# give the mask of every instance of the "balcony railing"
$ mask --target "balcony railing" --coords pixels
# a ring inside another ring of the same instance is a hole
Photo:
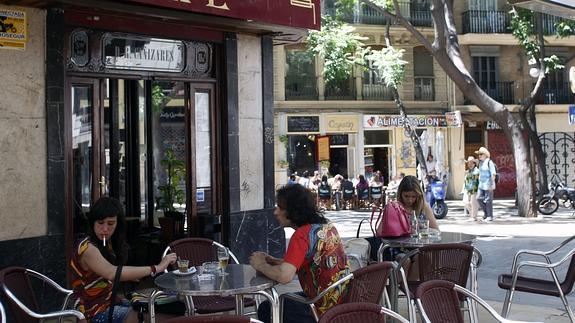
[[[555,88],[543,87],[541,90],[539,99],[536,101],[540,104],[575,104],[575,94],[572,93],[569,88],[569,84],[570,83],[566,82]]]
[[[356,93],[354,84],[353,79],[349,79],[342,81],[336,81],[326,84],[325,89],[325,100],[356,100]]]
[[[381,84],[363,84],[362,92],[363,100],[387,101],[394,99],[393,94],[390,88],[385,85]]]
[[[400,9],[405,18],[406,18],[415,26],[432,26],[431,12],[429,6],[414,4],[404,1],[399,3]],[[362,5],[360,9],[343,17],[343,20],[351,24],[362,24],[385,25],[389,19],[377,11],[366,5]],[[335,9],[332,4],[324,7],[324,14],[331,16],[335,16]]]
[[[543,31],[543,33],[547,35],[551,35],[555,33],[556,32],[555,23],[566,20],[563,18],[547,14],[542,14],[541,18],[541,22]],[[536,19],[534,15],[533,20],[533,22],[536,23]]]
[[[435,101],[434,81],[434,77],[415,77],[414,94],[414,100],[419,101]]]
[[[483,86],[480,84],[481,88],[492,98],[497,101],[503,104],[511,104],[515,103],[514,94],[513,87],[514,89],[514,82],[493,82],[487,86]],[[466,98],[465,100],[465,104],[471,104],[470,100]]]
[[[471,11],[467,11],[463,13],[463,34],[472,33],[510,33],[509,27],[510,21],[509,14],[504,11],[489,11],[473,10]]]
[[[285,77],[285,94],[286,100],[317,100],[318,98],[316,83],[317,78],[312,76],[295,76],[289,75]]]

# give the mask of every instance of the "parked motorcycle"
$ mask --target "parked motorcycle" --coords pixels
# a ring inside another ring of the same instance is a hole
[[[443,181],[437,180],[431,181],[429,185],[430,187],[427,193],[427,198],[436,219],[441,219],[445,218],[448,212],[448,208],[445,202],[447,180],[445,176]]]
[[[544,195],[538,203],[538,211],[545,215],[550,215],[557,211],[558,207],[561,205],[567,208],[575,210],[575,188],[571,188],[562,183],[556,175],[549,183],[549,193]]]

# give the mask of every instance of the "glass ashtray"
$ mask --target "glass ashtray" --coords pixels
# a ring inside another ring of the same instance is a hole
[[[202,264],[203,272],[210,273],[215,272],[219,270],[219,263],[217,262],[205,262]]]

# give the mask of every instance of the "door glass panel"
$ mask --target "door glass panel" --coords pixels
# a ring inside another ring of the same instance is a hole
[[[155,208],[158,209],[158,199],[163,197],[158,187],[168,183],[168,173],[165,166],[162,164],[162,160],[166,160],[166,152],[170,150],[174,152],[174,158],[185,165],[185,148],[186,138],[185,109],[185,94],[183,82],[161,81],[154,81],[152,84],[152,103],[153,141],[152,145],[154,148],[154,183]],[[186,206],[187,195],[185,176],[181,176],[180,181],[175,184],[183,199],[175,199],[173,207],[178,211],[185,212]]]
[[[72,141],[73,163],[73,191],[75,228],[75,232],[84,232],[82,219],[84,214],[89,210],[91,202],[92,192],[92,172],[93,158],[92,153],[93,145],[92,141],[93,97],[93,87],[89,85],[73,85],[71,89],[72,119]]]
[[[211,150],[210,107],[210,94],[205,92],[195,92],[195,139],[196,187],[196,194],[197,208],[198,212],[211,212],[211,184],[212,172],[211,165],[212,161]]]
[[[147,143],[146,131],[147,133],[146,116],[146,104],[145,81],[140,80],[137,87],[138,103],[138,137],[139,149],[137,154],[139,159],[140,195],[140,206],[141,210],[140,215],[142,220],[146,218],[148,204],[147,185]]]

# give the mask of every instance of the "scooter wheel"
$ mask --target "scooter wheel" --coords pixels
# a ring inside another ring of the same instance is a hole
[[[448,212],[448,208],[444,201],[437,201],[436,202],[433,206],[433,212],[436,219],[441,219],[445,218]]]
[[[540,200],[538,204],[538,208],[539,212],[545,215],[550,215],[552,214],[558,209],[559,205],[558,200],[554,198],[544,197],[544,198]]]

